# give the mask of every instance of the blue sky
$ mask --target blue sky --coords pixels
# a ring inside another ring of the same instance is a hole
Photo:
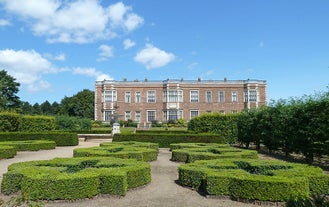
[[[84,89],[94,90],[94,84],[97,79],[131,80],[140,79],[159,80],[181,78],[188,80],[195,80],[199,77],[205,80],[221,80],[225,77],[232,80],[259,79],[267,81],[267,101],[297,97],[321,91],[326,91],[329,84],[329,1],[325,0],[310,1],[306,0],[187,0],[129,0],[125,1],[91,0],[0,0],[0,69],[5,69],[21,83],[19,95],[22,101],[42,103],[46,100],[59,102],[66,96],[71,96]]]

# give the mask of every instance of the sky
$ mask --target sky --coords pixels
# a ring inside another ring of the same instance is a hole
[[[267,81],[267,101],[300,97],[328,90],[329,80],[329,1],[325,0],[192,0],[131,0],[123,1],[101,0],[0,0],[0,70],[5,70],[21,84],[18,95],[22,101],[27,101],[32,104],[46,101],[59,103],[65,96],[69,97],[85,89],[94,90],[95,81],[107,79],[114,80],[159,80],[172,79],[197,80],[200,76],[201,80],[234,80],[257,79]]]

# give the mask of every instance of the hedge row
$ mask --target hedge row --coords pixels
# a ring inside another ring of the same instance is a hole
[[[78,145],[79,141],[78,136],[76,133],[54,132],[39,132],[35,133],[29,132],[1,132],[0,135],[0,142],[3,141],[14,141],[35,140],[50,140],[55,141],[57,147],[58,146],[74,146]]]
[[[22,116],[16,113],[10,112],[1,112],[0,115],[0,132],[5,132],[26,131],[30,131],[37,132],[44,131],[55,130],[55,119],[54,117],[46,116],[32,116],[28,115]]]
[[[220,135],[216,134],[155,134],[115,134],[113,138],[113,142],[132,141],[145,142],[149,142],[158,143],[160,148],[169,148],[171,143],[190,143],[188,142],[197,143],[225,143],[224,139]]]
[[[32,151],[45,150],[54,149],[56,148],[56,144],[54,141],[46,140],[26,140],[24,141],[8,141],[0,142],[0,146],[11,146],[15,148],[17,152],[18,151]]]
[[[113,158],[106,158],[102,157],[94,158],[84,157],[82,158],[56,158],[52,160],[37,161],[33,161],[13,164],[8,167],[8,172],[3,175],[1,187],[1,192],[7,195],[21,191],[23,199],[30,200],[54,200],[58,199],[73,200],[84,198],[90,198],[99,194],[125,195],[128,188],[135,188],[146,184],[151,181],[151,169],[148,163],[134,160]]]
[[[320,157],[323,155],[329,155],[328,147],[329,137],[329,93],[317,95],[319,96],[309,96],[298,99],[293,99],[286,101],[281,100],[266,107],[256,110],[252,110],[241,113],[238,123],[238,137],[239,141],[248,147],[250,143],[254,143],[259,147],[262,143],[270,150],[281,150],[288,156],[293,153],[303,154],[308,161],[312,162],[315,156]]]
[[[145,161],[147,162],[156,160],[158,155],[158,144],[149,143],[127,142],[121,142],[119,143],[103,143],[98,147],[84,148],[80,148],[74,149],[73,154],[74,157],[113,157],[129,159],[135,159],[141,161]]]
[[[257,151],[251,150],[246,150],[230,147],[229,145],[211,144],[205,144],[197,143],[195,144],[172,144],[170,148],[172,149],[172,161],[183,162],[189,163],[198,160],[209,160],[213,159],[234,158],[244,158],[257,159],[258,157]]]
[[[16,151],[15,147],[11,146],[5,146],[7,145],[1,146],[0,144],[0,159],[13,158],[17,153],[17,149]]]
[[[136,130],[136,133],[139,134],[191,134],[191,131],[183,130],[155,130],[151,129],[153,130]]]
[[[215,160],[209,160],[197,161],[193,163],[186,164],[179,167],[179,180],[182,185],[201,190],[210,195],[221,195],[253,200],[270,201],[283,201],[303,199],[309,198],[310,194],[328,193],[329,177],[323,173],[322,169],[312,166],[301,164],[295,164],[272,160],[268,161],[261,160],[235,159],[219,159]]]
[[[56,147],[56,143],[54,141],[44,140],[27,140],[25,141],[8,141],[0,142],[0,159],[9,158],[14,158],[17,153],[17,151],[36,151],[44,149],[45,150],[49,149],[53,149]]]
[[[231,144],[237,142],[237,121],[239,117],[239,114],[231,114],[211,113],[207,113],[200,116],[194,118],[189,121],[188,126],[188,130],[190,130],[199,133],[211,133],[220,134],[221,136],[225,141],[225,143]]]

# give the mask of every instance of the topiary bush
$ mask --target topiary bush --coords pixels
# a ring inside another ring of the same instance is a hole
[[[50,160],[25,162],[12,164],[8,168],[8,172],[3,175],[1,187],[1,192],[7,195],[21,191],[23,199],[30,200],[72,200],[84,198],[90,198],[99,194],[125,195],[128,189],[138,187],[146,184],[151,181],[151,174],[150,165],[145,162],[140,162],[135,160],[114,158],[98,157],[89,158],[88,156],[81,158],[57,158]]]
[[[39,132],[55,130],[55,118],[50,116],[38,116],[24,115],[26,116],[21,116],[19,125],[18,129],[19,131],[34,132]]]
[[[3,141],[15,141],[34,140],[50,140],[55,141],[57,147],[58,146],[75,146],[79,144],[79,141],[77,133],[59,132],[54,131],[56,132],[39,132],[35,133],[31,132],[4,132],[0,133],[0,142]]]
[[[270,161],[251,159],[220,159],[215,160],[204,160],[179,166],[179,180],[182,185],[201,190],[210,195],[222,195],[245,199],[267,201],[286,201],[291,200],[306,199],[312,194],[317,194],[321,192],[327,192],[329,180],[327,175],[323,173],[323,170],[317,167],[301,164],[294,164],[281,161]]]
[[[47,140],[28,140],[24,141],[10,141],[0,142],[0,146],[10,146],[14,147],[17,151],[35,151],[42,150],[55,149],[56,145],[57,144],[53,141]]]
[[[257,159],[258,155],[257,151],[251,150],[247,150],[235,148],[228,145],[223,144],[205,143],[180,143],[178,144],[171,144],[172,154],[171,161],[184,162],[193,162],[197,160],[206,160],[226,158],[244,158]]]
[[[0,145],[0,159],[2,159],[13,158],[17,153],[17,151],[15,147],[6,145]]]
[[[140,161],[153,161],[157,159],[158,153],[158,145],[153,143],[126,142],[121,142],[117,143],[103,143],[98,147],[84,148],[80,148],[74,149],[73,154],[74,157],[112,157],[123,158],[127,159],[128,158],[133,158]]]
[[[221,143],[225,143],[225,141],[222,137],[221,135],[217,134],[185,134],[186,133],[180,134],[182,133],[176,134],[159,134],[161,133],[153,134],[141,134],[137,133],[139,134],[115,134],[113,137],[113,142],[131,141],[144,142],[149,142],[158,143],[160,148],[169,148],[171,143]]]
[[[0,112],[0,132],[7,132],[18,131],[19,124],[20,120],[20,115],[16,113],[12,112]]]

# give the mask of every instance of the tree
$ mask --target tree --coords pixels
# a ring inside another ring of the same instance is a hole
[[[71,116],[75,116],[83,118],[88,118],[93,119],[94,115],[94,92],[87,89],[83,89],[85,90],[79,92],[71,97],[65,97],[61,102],[61,114]]]
[[[51,115],[52,114],[52,110],[51,105],[47,99],[45,102],[43,102],[40,106],[42,113],[43,114],[47,115]]]
[[[20,105],[20,101],[18,96],[16,95],[19,91],[19,88],[20,84],[16,82],[15,83],[16,79],[15,78],[7,74],[6,70],[1,70],[0,73],[0,110],[13,110],[18,109]]]

